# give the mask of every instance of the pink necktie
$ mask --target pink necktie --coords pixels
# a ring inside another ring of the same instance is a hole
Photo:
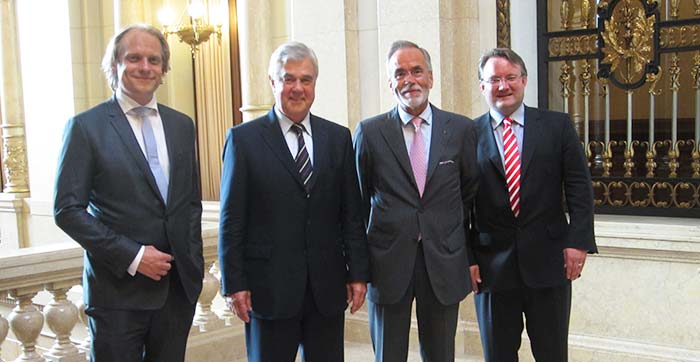
[[[516,218],[518,217],[520,205],[520,157],[517,140],[511,126],[513,121],[508,116],[503,121],[503,140],[505,167],[506,179],[509,195],[510,206]]]
[[[427,164],[425,152],[425,145],[420,127],[423,121],[420,117],[416,117],[411,120],[415,132],[409,154],[410,161],[412,169],[419,192],[420,196],[422,196],[424,191],[426,179],[427,168]]]

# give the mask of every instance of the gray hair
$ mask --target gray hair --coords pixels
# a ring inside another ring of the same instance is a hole
[[[483,69],[487,61],[491,58],[497,57],[507,59],[511,64],[518,65],[521,69],[522,76],[527,77],[527,69],[523,60],[517,53],[512,50],[508,48],[494,48],[485,52],[480,58],[478,64],[478,76],[481,81],[482,79]]]
[[[313,65],[314,71],[314,78],[318,77],[319,72],[318,61],[314,51],[303,43],[294,41],[290,41],[283,44],[276,49],[272,54],[269,61],[268,74],[272,80],[277,80],[281,79],[281,71],[286,63],[290,61],[302,61],[306,59],[310,59]]]
[[[386,60],[387,70],[388,75],[390,78],[393,76],[390,72],[390,61],[392,57],[395,52],[401,49],[408,48],[414,48],[420,50],[425,60],[427,65],[428,71],[432,71],[431,57],[426,49],[420,47],[415,43],[410,41],[404,40],[398,40],[393,42],[388,51]]]
[[[112,90],[116,90],[118,85],[118,75],[116,69],[117,64],[119,64],[119,58],[123,51],[123,45],[121,41],[126,34],[133,30],[142,31],[152,35],[157,38],[161,46],[162,68],[163,75],[170,70],[170,65],[169,61],[170,55],[170,50],[167,41],[161,32],[156,28],[146,24],[133,24],[121,30],[112,37],[106,49],[103,57],[101,66],[106,76],[108,82]]]

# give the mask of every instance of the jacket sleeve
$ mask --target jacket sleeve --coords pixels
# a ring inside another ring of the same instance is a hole
[[[248,184],[247,179],[247,167],[244,153],[237,141],[235,130],[231,129],[228,133],[223,152],[223,165],[221,181],[220,204],[220,218],[218,250],[221,272],[222,294],[227,295],[240,291],[249,289],[245,275],[244,258],[244,250],[246,242],[247,232]]]
[[[54,204],[54,218],[57,225],[61,229],[84,248],[93,261],[105,266],[117,277],[122,277],[126,275],[127,269],[136,256],[142,244],[117,233],[88,212],[91,192],[93,191],[93,178],[96,171],[95,152],[80,119],[74,117],[68,122],[64,132],[63,143],[59,156],[55,185]]]

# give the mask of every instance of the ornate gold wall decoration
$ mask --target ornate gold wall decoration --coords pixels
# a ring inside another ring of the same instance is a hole
[[[604,30],[601,35],[604,41],[602,51],[604,58],[600,63],[605,64],[610,64],[610,71],[613,78],[620,83],[630,86],[636,83],[643,84],[646,65],[652,62],[654,58],[653,40],[654,36],[656,19],[654,15],[648,16],[644,7],[637,1],[623,0],[616,5],[609,20],[604,20]]]
[[[548,44],[549,57],[563,57],[570,56],[593,55],[597,54],[598,49],[597,46],[597,41],[598,37],[595,33],[590,35],[586,35],[562,37],[550,38]]]
[[[510,0],[497,0],[496,4],[497,6],[497,47],[504,48],[510,48]]]
[[[696,24],[692,24],[688,25],[673,25],[661,28],[660,30],[659,45],[661,49],[678,48],[683,48],[696,46],[700,46],[700,25]]]
[[[3,161],[4,165],[3,169],[5,179],[4,192],[21,193],[30,192],[27,184],[28,176],[28,169],[26,153],[26,145],[23,138],[11,137],[3,137]]]

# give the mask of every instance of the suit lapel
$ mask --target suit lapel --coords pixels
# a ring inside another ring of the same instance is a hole
[[[138,168],[142,173],[146,179],[152,190],[158,197],[162,199],[154,177],[151,172],[150,168],[133,131],[123,111],[118,104],[114,96],[108,101],[109,105],[107,112],[110,122],[124,144],[127,150],[134,160]]]
[[[538,113],[535,108],[525,107],[525,125],[523,137],[523,147],[522,145],[523,154],[521,158],[521,180],[526,174],[528,167],[534,156],[537,145],[542,133],[541,124]]]
[[[291,175],[302,188],[304,185],[295,163],[280,127],[279,122],[274,112],[274,108],[268,113],[266,122],[264,122],[261,132],[263,139],[267,145],[273,152]]]
[[[402,124],[398,112],[398,108],[395,108],[388,116],[380,127],[380,131],[388,144],[389,148],[397,159],[401,167],[409,179],[413,181],[413,186],[417,188],[405,142],[403,135]]]
[[[491,118],[488,112],[475,121],[478,128],[478,132],[480,136],[478,141],[479,145],[479,149],[484,153],[484,157],[488,158],[492,165],[503,178],[505,181],[505,172],[504,168],[495,138],[491,124]]]
[[[308,185],[308,189],[312,190],[320,174],[319,170],[324,170],[329,162],[328,158],[329,150],[327,131],[322,122],[315,116],[311,114],[310,119],[311,128],[313,143],[313,155],[310,156],[313,158],[313,169],[314,171]]]
[[[429,160],[426,181],[426,188],[429,182],[449,140],[451,133],[448,132],[451,120],[447,117],[445,113],[431,105],[433,114],[432,119],[433,124],[432,125],[431,139]]]
[[[163,127],[167,150],[168,152],[169,167],[168,198],[170,199],[173,192],[174,170],[179,166],[175,164],[178,160],[175,153],[176,149],[175,145],[178,143],[173,140],[176,136],[175,131],[173,118],[168,109],[162,107],[158,103],[158,110],[160,114]],[[169,201],[165,204],[168,205]]]

